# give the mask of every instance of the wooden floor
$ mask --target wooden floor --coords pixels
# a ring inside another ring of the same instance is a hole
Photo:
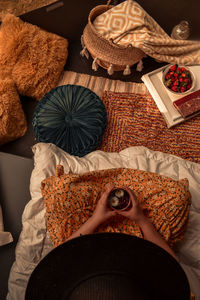
[[[44,6],[48,5],[57,1],[58,0],[0,0],[0,19],[6,13],[11,13],[17,16],[21,15],[28,12]]]

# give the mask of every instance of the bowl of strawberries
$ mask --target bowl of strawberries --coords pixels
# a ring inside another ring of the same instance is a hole
[[[177,94],[186,94],[192,91],[195,85],[195,78],[193,73],[188,67],[184,66],[179,66],[176,64],[168,66],[164,69],[163,74],[163,83],[166,88],[171,92]]]

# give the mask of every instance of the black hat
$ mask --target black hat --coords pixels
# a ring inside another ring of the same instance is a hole
[[[190,287],[186,276],[183,270],[177,261],[163,249],[152,243],[143,239],[124,234],[116,233],[96,233],[98,234],[86,235],[70,240],[51,251],[38,265],[33,272],[30,278],[27,286],[25,299],[28,300],[52,300],[122,300],[149,300],[190,300]]]

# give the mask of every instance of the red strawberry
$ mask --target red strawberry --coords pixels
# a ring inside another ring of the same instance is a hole
[[[177,77],[178,77],[178,73],[174,73],[174,76]]]
[[[181,74],[182,77],[186,77],[186,74],[184,73]]]
[[[182,93],[186,91],[186,88],[185,87],[181,87],[180,90],[181,94]]]
[[[172,86],[171,89],[176,92],[177,92],[178,88],[177,90],[177,86]]]
[[[175,80],[173,84],[175,85],[173,86],[178,86],[179,82],[177,79],[176,82]]]
[[[188,84],[187,86],[187,90],[189,90],[191,88],[191,84]]]
[[[176,63],[175,65],[174,65],[170,67],[170,71],[175,71],[177,67]]]
[[[183,78],[181,76],[179,79],[180,82],[183,82]]]
[[[166,81],[167,80],[171,77],[170,76],[168,73],[165,77]]]

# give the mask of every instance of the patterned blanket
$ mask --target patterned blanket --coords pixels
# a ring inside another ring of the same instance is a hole
[[[105,91],[102,97],[104,103],[108,114],[108,125],[106,131],[99,149],[108,152],[118,152],[130,146],[144,146],[155,151],[159,151],[178,156],[195,162],[200,163],[200,116],[198,116],[172,128],[167,128],[166,124],[152,97],[148,94],[144,95],[132,93],[121,93]]]
[[[85,74],[81,74],[69,71],[65,71],[58,85],[69,84],[74,84],[81,85],[90,89],[96,93],[104,101],[108,115],[108,125],[102,143],[98,149],[109,152],[118,152],[130,146],[144,146],[155,151],[159,151],[175,155],[194,162],[200,163],[200,115],[196,117],[169,129],[163,117],[147,89],[143,83],[124,82]]]
[[[64,174],[64,169],[62,165],[58,165],[56,171],[56,176],[52,176],[42,181],[41,188],[42,195],[46,206],[46,220],[51,239],[55,247],[63,243],[70,237],[73,232],[77,231],[80,227],[92,214],[95,208],[100,194],[105,188],[107,184],[112,184],[115,186],[127,186],[134,191],[141,206],[146,216],[150,218],[156,229],[171,246],[183,239],[185,231],[187,227],[190,204],[190,193],[188,189],[188,180],[184,179],[177,181],[170,178],[153,173],[140,170],[135,170],[127,168],[118,168],[88,172],[83,174]],[[97,232],[119,232],[134,235],[142,238],[143,236],[139,226],[135,222],[118,215],[97,227]]]
[[[148,55],[158,60],[171,63],[184,64],[200,64],[200,41],[184,40],[176,40],[169,37],[169,36],[151,16],[136,2],[131,0],[127,0],[110,9],[96,18],[93,23],[97,31],[107,39],[111,39],[116,43],[122,45],[126,45],[130,44],[142,50]]]

